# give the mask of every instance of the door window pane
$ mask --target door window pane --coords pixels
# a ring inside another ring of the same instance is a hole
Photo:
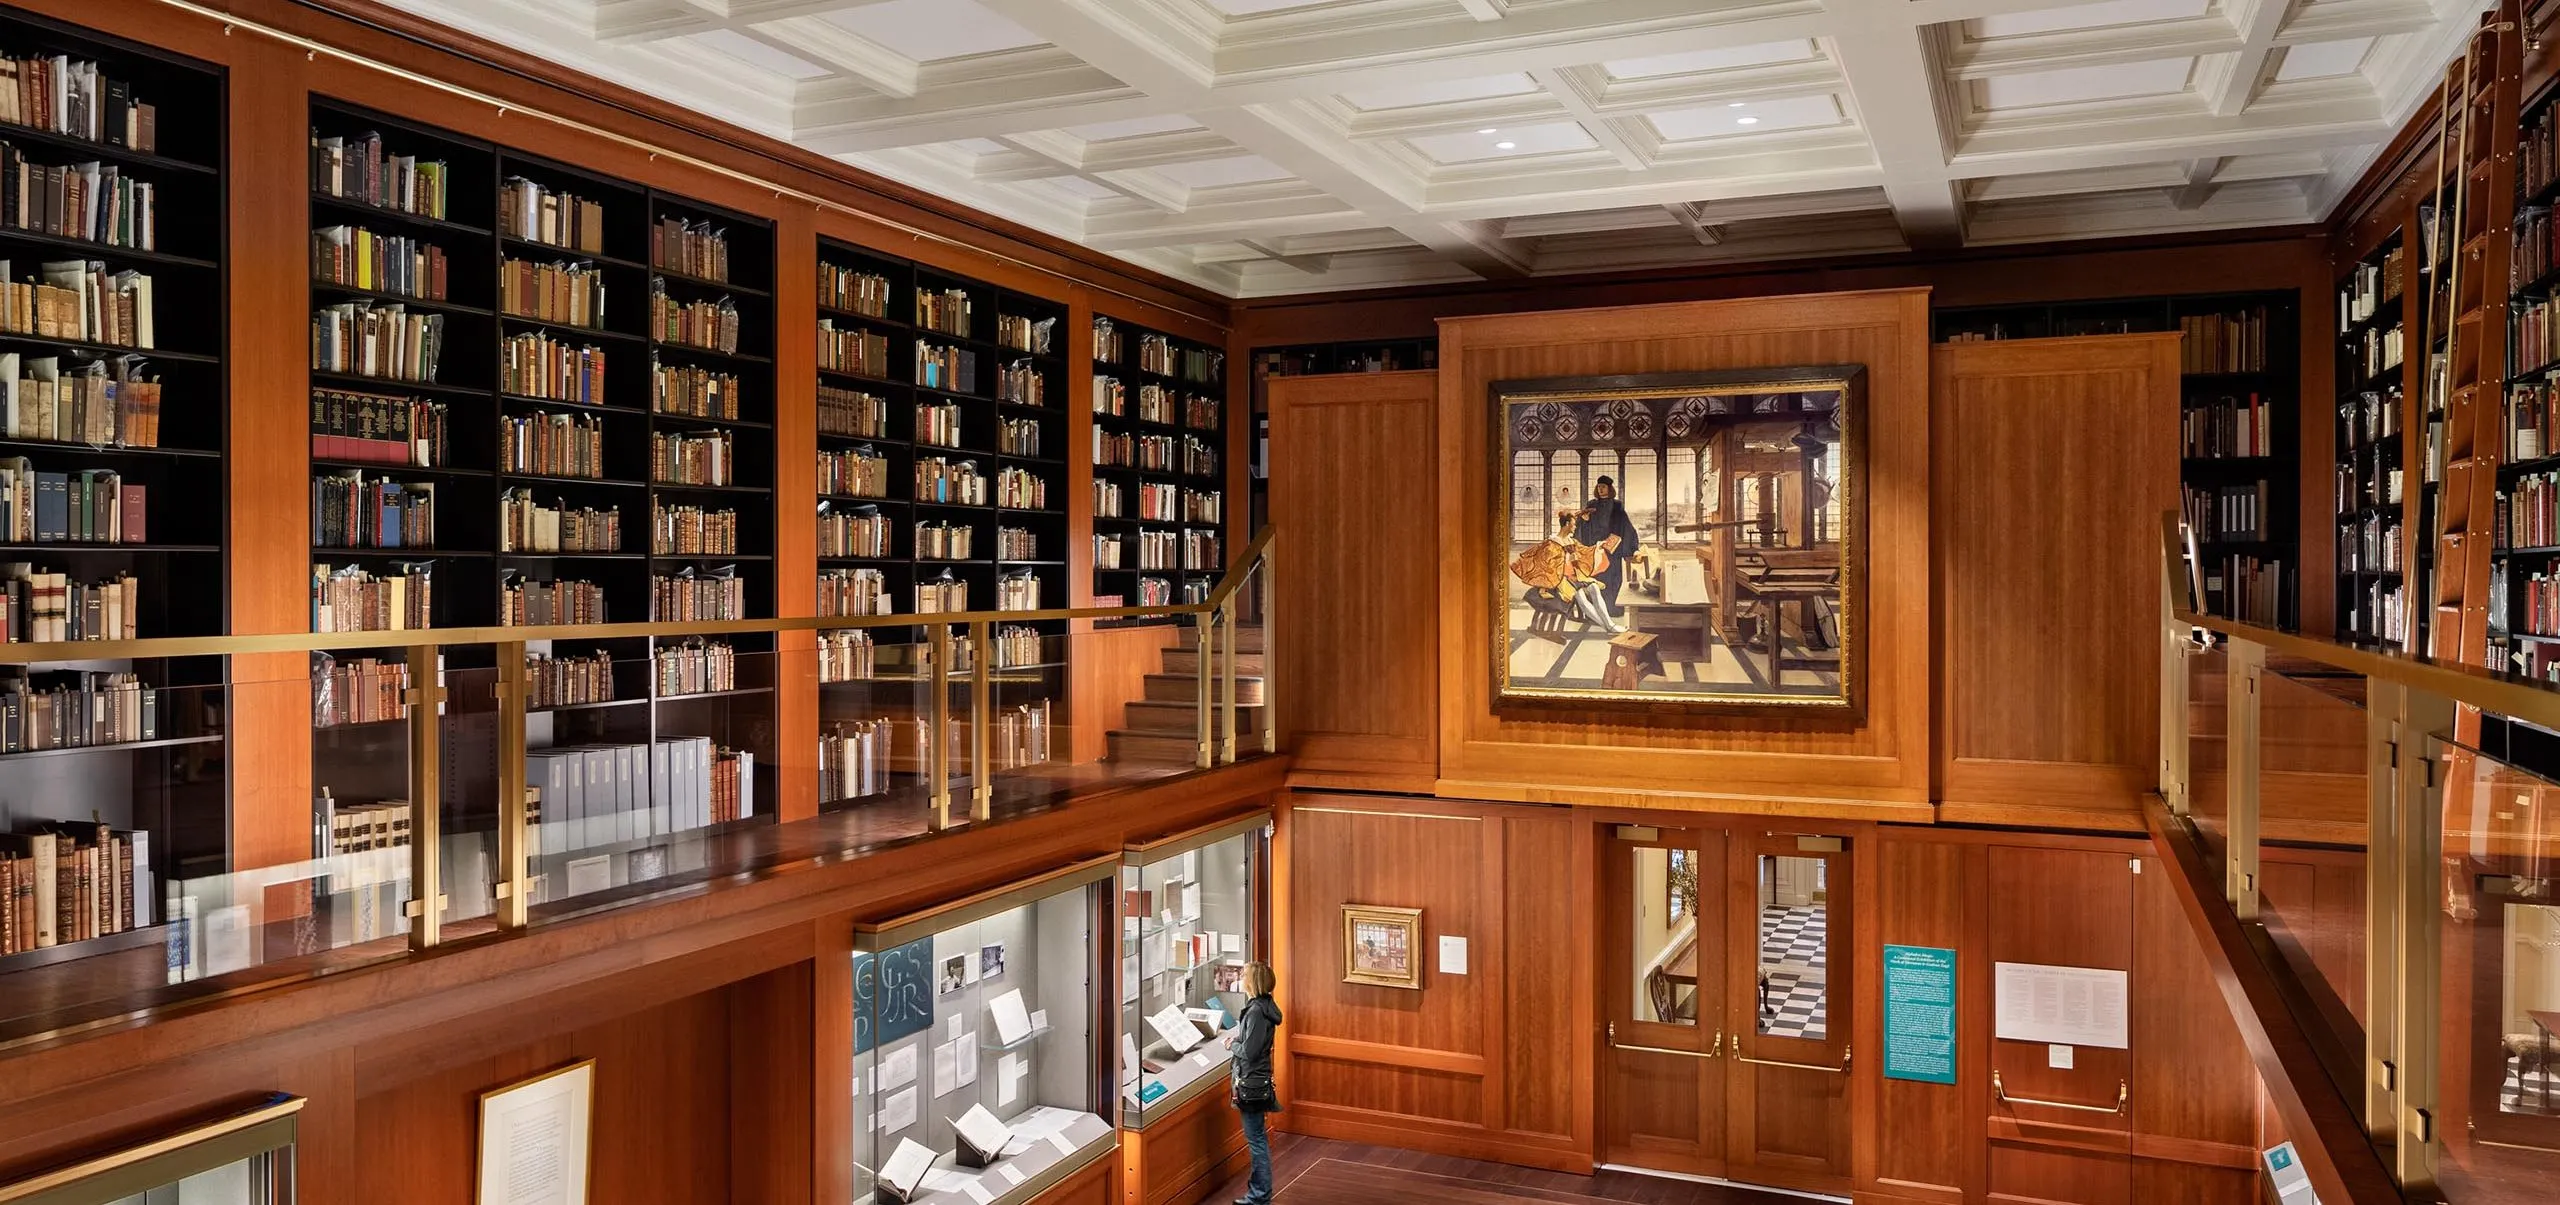
[[[1829,956],[1826,863],[1822,858],[1762,854],[1757,860],[1758,930],[1756,1032],[1764,1036],[1828,1040],[1827,962]]]
[[[2505,906],[2506,928],[2501,1084],[2498,1099],[2501,1112],[2549,1116],[2560,1115],[2560,1032],[2560,958],[2560,906],[2510,903]]]
[[[1697,1022],[1699,950],[1697,916],[1699,854],[1694,850],[1634,847],[1634,873],[1631,879],[1634,984],[1631,1016],[1640,1021],[1694,1026]]]

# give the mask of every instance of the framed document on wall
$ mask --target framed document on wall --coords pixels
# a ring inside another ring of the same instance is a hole
[[[588,1205],[594,1062],[591,1058],[503,1088],[481,1094],[476,1205]]]

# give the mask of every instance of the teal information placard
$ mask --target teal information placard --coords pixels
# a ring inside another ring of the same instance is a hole
[[[1883,951],[1884,1073],[1887,1078],[1942,1084],[1956,1083],[1956,951],[1941,948],[1887,945]]]

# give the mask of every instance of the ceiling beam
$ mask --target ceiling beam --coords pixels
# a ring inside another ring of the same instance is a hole
[[[1555,69],[1543,69],[1529,73],[1532,80],[1563,105],[1570,117],[1597,143],[1629,171],[1641,171],[1650,166],[1647,158],[1612,122],[1593,111],[1590,98],[1584,94],[1576,82]]]
[[[2212,196],[2217,189],[2216,178],[2228,160],[2223,158],[2206,158],[2189,161],[2184,167],[2185,183],[2171,193],[2173,206],[2181,211],[2201,208]]]
[[[1962,201],[1949,170],[1951,142],[1930,33],[1909,23],[1911,0],[1841,0],[1842,26],[1833,43],[1850,93],[1884,175],[1884,188],[1908,244],[1917,249],[1944,248],[1962,244],[1964,221]]]
[[[2199,91],[2211,113],[2219,117],[2235,117],[2254,100],[2267,77],[2276,36],[2291,5],[2291,0],[2236,0],[2248,6],[2234,15],[2234,24],[2242,45],[2229,55],[2214,56],[2200,63]]]
[[[1468,15],[1481,22],[1500,21],[1507,13],[1510,0],[1457,0]]]

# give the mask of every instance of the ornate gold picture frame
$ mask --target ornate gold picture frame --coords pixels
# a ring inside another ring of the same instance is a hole
[[[1344,982],[1415,990],[1422,988],[1421,909],[1343,904]]]
[[[1857,366],[1812,366],[1733,371],[1500,381],[1491,385],[1492,678],[1496,703],[1540,702],[1859,717],[1865,575],[1864,368]]]

